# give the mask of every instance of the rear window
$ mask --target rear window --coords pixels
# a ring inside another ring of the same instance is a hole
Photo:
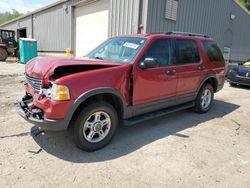
[[[175,42],[175,52],[176,60],[175,64],[185,64],[196,63],[200,61],[200,57],[197,45],[195,41],[194,40],[184,39],[177,39]]]
[[[202,41],[208,55],[210,61],[214,62],[219,61],[224,61],[223,55],[222,54],[219,48],[216,43],[212,41],[211,41],[206,40]]]

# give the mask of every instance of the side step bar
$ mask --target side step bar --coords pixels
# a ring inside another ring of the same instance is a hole
[[[138,116],[128,119],[123,120],[123,124],[126,126],[131,126],[148,120],[160,117],[171,113],[183,110],[190,108],[192,108],[194,106],[194,102],[189,102],[179,105],[175,106],[160,110],[149,113],[148,113]]]

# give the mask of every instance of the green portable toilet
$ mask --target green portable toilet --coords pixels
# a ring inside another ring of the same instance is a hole
[[[27,38],[20,38],[19,41],[20,60],[20,63],[25,64],[30,60],[35,57],[37,57],[37,41],[35,39]]]

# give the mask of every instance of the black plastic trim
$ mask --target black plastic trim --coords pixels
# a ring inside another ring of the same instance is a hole
[[[138,116],[143,114],[152,112],[158,110],[175,106],[188,102],[194,101],[197,95],[197,93],[193,92],[195,93],[192,93],[181,95],[170,97],[162,100],[158,100],[153,102],[143,104],[132,106],[130,106],[126,109],[124,109],[130,112],[125,114],[129,115],[123,118],[125,119],[128,119],[133,117]]]
[[[36,126],[41,128],[45,130],[54,131],[59,131],[66,130],[70,122],[63,119],[56,119],[58,120],[43,118],[45,119],[35,119],[37,118],[27,116],[24,110],[21,106],[20,103],[17,103],[16,108],[17,113],[27,121],[35,125]]]
[[[102,88],[97,88],[86,92],[79,96],[73,104],[68,111],[66,116],[65,119],[66,120],[70,121],[72,119],[73,115],[76,110],[84,101],[93,96],[100,94],[112,94],[116,96],[119,100],[121,105],[122,105],[122,109],[125,109],[127,105],[126,105],[124,97],[120,94],[120,92],[110,87],[100,87]],[[123,116],[127,116],[124,113],[128,112],[123,111]]]
[[[226,80],[231,83],[238,85],[241,85],[250,86],[250,82],[250,78],[246,77],[240,77],[236,75],[235,78],[236,76],[235,80],[231,78],[228,77]],[[248,82],[249,82],[249,83],[245,83]],[[243,81],[244,79],[244,83]]]
[[[185,103],[174,106],[167,108],[156,111],[150,112],[151,113],[146,113],[142,115],[128,119],[122,121],[125,126],[129,126],[143,122],[147,120],[148,120],[172,113],[182,110],[189,109],[187,108],[192,108],[194,106],[194,102],[187,102],[189,103]]]
[[[216,79],[217,85],[217,90],[213,92],[215,92],[215,93],[219,91],[221,88],[222,90],[223,84],[220,89],[219,87],[217,77],[214,75],[212,75],[208,76],[202,80],[202,81],[197,91],[197,95],[203,85],[207,80],[211,78]]]

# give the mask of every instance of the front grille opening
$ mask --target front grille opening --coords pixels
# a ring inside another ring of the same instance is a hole
[[[26,76],[26,80],[29,85],[31,85],[32,88],[36,91],[40,91],[42,84],[42,80],[40,79],[31,77],[27,75],[24,76]]]

